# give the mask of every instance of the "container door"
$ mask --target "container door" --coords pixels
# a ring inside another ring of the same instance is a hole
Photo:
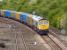
[[[1,15],[4,16],[5,16],[5,12],[3,11],[1,11]]]
[[[16,13],[11,12],[11,18],[15,19],[16,17]]]
[[[26,22],[26,15],[23,15],[23,20],[25,24]]]
[[[20,22],[23,22],[24,18],[23,19],[23,15],[20,15]]]
[[[20,15],[20,19],[21,23],[22,21],[26,23],[26,15]]]
[[[20,16],[17,12],[16,14],[16,19],[19,20],[20,20]]]
[[[31,15],[30,20],[30,25],[33,25],[33,20]]]

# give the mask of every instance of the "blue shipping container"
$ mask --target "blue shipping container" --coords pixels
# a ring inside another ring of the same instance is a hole
[[[20,15],[20,19],[21,23],[23,20],[26,24],[26,15]]]
[[[11,12],[10,11],[6,11],[5,14],[6,17],[10,17],[11,16]]]

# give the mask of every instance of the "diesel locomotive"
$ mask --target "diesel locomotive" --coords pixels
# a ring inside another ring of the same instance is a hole
[[[20,21],[22,24],[22,22],[27,25],[31,27],[32,29],[36,31],[41,35],[47,35],[49,31],[49,21],[46,19],[40,16],[30,14],[22,12],[13,11],[9,10],[0,10],[0,16],[14,19]]]

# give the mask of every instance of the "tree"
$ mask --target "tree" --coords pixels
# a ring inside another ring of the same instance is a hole
[[[48,20],[49,20],[51,25],[57,28],[60,28],[60,24],[61,26],[60,21],[62,18],[63,15],[65,15],[63,14],[67,12],[67,0],[10,0],[10,4],[9,2],[7,6],[6,2],[7,4],[6,0],[3,0],[3,4],[2,8],[5,9],[14,10],[23,12],[32,13],[34,10],[36,13],[36,15],[43,16],[41,17],[48,18]],[[33,3],[33,1],[34,1],[34,2]]]

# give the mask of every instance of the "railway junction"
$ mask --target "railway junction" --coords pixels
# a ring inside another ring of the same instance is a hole
[[[0,17],[0,43],[4,45],[4,49],[1,45],[0,50],[67,50],[67,42],[66,44],[67,41],[63,40],[63,42],[61,36],[60,37],[54,34],[50,34],[50,32],[48,36],[41,36],[37,33],[27,26],[23,24],[18,22],[11,19],[7,19],[7,18]],[[53,33],[52,31],[51,33]],[[66,38],[67,38],[67,37],[66,36]]]

